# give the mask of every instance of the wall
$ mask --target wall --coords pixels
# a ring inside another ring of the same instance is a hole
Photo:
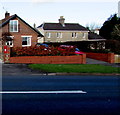
[[[86,53],[86,57],[89,58],[90,58],[103,61],[111,63],[114,63],[115,59],[114,57],[114,53]]]
[[[88,32],[83,32],[85,31],[81,32],[83,31],[59,31],[55,30],[57,31],[52,30],[54,31],[46,30],[44,31],[45,41],[45,42],[49,42],[47,41],[54,42],[62,42],[75,41],[79,41],[88,40]],[[56,36],[57,33],[62,33],[62,38],[57,38],[57,34]],[[76,38],[72,38],[72,33],[77,33],[77,37]],[[51,33],[51,37],[49,38],[46,37],[46,33]],[[84,39],[83,34],[84,33],[86,33],[86,37]]]
[[[32,46],[36,45],[37,41],[37,38],[38,34],[27,25],[17,18],[13,20],[18,20],[19,25],[18,28],[19,28],[18,32],[10,32],[12,35],[13,37],[14,35],[13,42],[13,47],[22,47],[22,40],[21,36],[32,36],[31,40],[31,44]],[[9,32],[9,27],[9,23],[7,24],[2,28],[2,32]]]
[[[120,63],[120,55],[115,55],[115,63]]]
[[[27,64],[31,63],[36,64],[86,64],[86,54],[79,55],[65,56],[24,56],[14,57],[10,57],[10,47],[8,46],[4,46],[3,50],[4,54],[4,63],[23,63]]]
[[[35,64],[33,63],[38,64],[85,64],[86,62],[86,54],[82,54],[84,55],[75,56],[77,55],[73,56],[28,56],[14,57],[10,57],[10,62],[8,63],[24,63],[31,64],[29,63]]]

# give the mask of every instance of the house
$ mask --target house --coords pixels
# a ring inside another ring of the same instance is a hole
[[[38,39],[42,39],[43,36],[39,31],[32,27],[17,15],[15,14],[11,16],[10,17],[10,13],[6,12],[5,14],[5,18],[0,21],[0,44],[5,45],[9,45],[11,47],[22,47],[35,46],[37,44],[38,40]],[[4,41],[3,39],[4,37]]]
[[[55,42],[59,43],[68,42],[84,41],[88,41],[88,30],[84,27],[77,23],[65,23],[65,20],[63,16],[60,16],[59,22],[57,23],[44,23],[39,26],[38,29],[44,36],[44,42],[47,43],[51,42],[52,43],[57,43]]]
[[[102,37],[97,33],[95,31],[93,32],[90,31],[88,34],[89,43],[90,45],[89,44],[91,50],[92,49],[105,49],[105,41],[107,40]]]

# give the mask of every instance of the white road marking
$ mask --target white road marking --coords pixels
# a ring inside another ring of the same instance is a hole
[[[87,93],[87,92],[79,90],[74,90],[70,91],[0,91],[0,94],[76,94],[83,93]]]

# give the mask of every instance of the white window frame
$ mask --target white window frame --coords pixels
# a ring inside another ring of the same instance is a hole
[[[5,44],[11,47],[13,47],[13,40],[12,41],[6,41],[6,43]],[[8,37],[11,37],[13,39],[14,38],[14,36],[8,36]],[[12,45],[10,45],[12,43]],[[9,44],[9,45],[8,45]]]
[[[57,38],[62,38],[62,33],[61,32],[57,32],[57,34],[56,32]]]
[[[13,42],[14,41],[6,41],[6,45],[11,46],[9,47],[13,47]],[[12,42],[12,45],[9,44],[11,44]]]
[[[51,33],[47,32],[46,34],[47,38],[51,38]]]
[[[27,39],[27,42],[29,42],[29,44],[25,45],[22,44],[22,47],[31,46],[31,41],[32,36],[21,36],[22,40],[23,43],[23,38],[29,38],[31,40],[28,41]]]
[[[86,36],[86,33],[83,33],[83,37],[85,40]]]
[[[77,33],[75,31],[74,36],[76,39],[77,37]]]
[[[72,38],[77,38],[77,33],[76,32],[72,32]]]
[[[10,20],[9,24],[9,28],[10,32],[18,32],[18,20]],[[15,22],[17,22],[17,29],[15,31],[15,25],[16,27]],[[11,23],[13,24],[12,27],[13,26],[11,31]]]

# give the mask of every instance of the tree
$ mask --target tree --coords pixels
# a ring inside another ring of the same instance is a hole
[[[120,54],[120,18],[117,17],[117,14],[113,14],[115,15],[111,15],[107,20],[107,22],[106,20],[100,30],[100,35],[106,39],[107,39],[106,44],[106,48],[111,50],[111,51],[115,53]]]
[[[94,22],[90,24],[86,24],[86,28],[91,31],[92,31],[97,28],[100,28],[101,27],[100,24],[97,24]]]
[[[113,29],[113,32],[111,33],[112,39],[118,40],[120,43],[120,24],[116,24]]]
[[[113,14],[115,15],[111,15],[107,20],[107,22],[106,20],[100,30],[100,35],[106,39],[112,39],[113,36],[111,34],[113,31],[115,25],[119,23],[119,17],[118,19],[117,14]]]

